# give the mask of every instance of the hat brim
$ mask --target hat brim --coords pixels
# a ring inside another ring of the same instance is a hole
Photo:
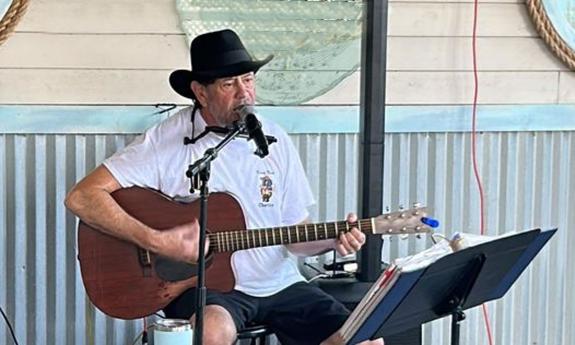
[[[169,82],[173,90],[183,97],[194,99],[196,99],[191,89],[191,82],[195,80],[207,80],[235,76],[244,74],[250,72],[256,73],[260,68],[272,60],[273,55],[270,55],[263,60],[245,61],[240,63],[229,65],[219,69],[215,70],[197,72],[186,70],[177,70],[172,72],[169,77]]]

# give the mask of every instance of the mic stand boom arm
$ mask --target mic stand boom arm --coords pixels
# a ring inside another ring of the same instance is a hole
[[[200,228],[199,237],[199,247],[197,272],[196,297],[196,316],[194,334],[194,345],[203,345],[203,314],[206,298],[205,275],[205,248],[207,221],[207,201],[209,195],[208,184],[210,173],[211,163],[217,156],[220,150],[244,130],[245,125],[241,123],[235,126],[217,146],[206,150],[204,156],[189,166],[186,175],[190,180],[191,184],[190,191],[193,194],[195,189],[199,189],[200,193],[200,217],[199,224]]]

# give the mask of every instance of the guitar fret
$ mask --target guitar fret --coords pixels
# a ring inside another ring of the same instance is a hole
[[[357,222],[358,226],[358,229],[363,232],[362,228],[361,221],[359,221]]]
[[[284,241],[283,236],[283,231],[281,227],[279,228],[280,236],[280,241],[283,245]]]
[[[275,233],[275,229],[270,229],[272,230],[272,234],[273,242],[274,245],[278,243],[276,243]]]
[[[289,227],[286,227],[286,230],[288,238],[288,243],[292,244],[290,243],[292,243],[291,236],[291,232]]]
[[[254,231],[250,231],[250,232],[252,239],[252,243],[253,247],[256,247],[255,234],[255,232]]]
[[[296,224],[295,228],[296,232],[296,236],[297,242],[300,242],[299,232],[299,228]]]
[[[216,235],[218,250],[219,252],[223,252],[222,244],[221,241],[220,237],[220,232],[217,232]]]
[[[338,222],[335,222],[335,234],[338,234],[339,232],[338,226]],[[326,230],[326,237],[328,236],[327,229]],[[338,236],[333,236],[336,237]]]
[[[315,236],[315,240],[318,240],[318,234],[317,227],[314,227]]]

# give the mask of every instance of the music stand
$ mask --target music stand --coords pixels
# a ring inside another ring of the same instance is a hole
[[[448,315],[452,315],[451,345],[459,345],[459,333],[460,323],[465,316],[463,311],[492,300],[502,297],[556,231],[557,229],[543,231],[535,229],[504,237],[461,250],[443,257],[428,266],[409,272],[402,272],[393,286],[347,344],[354,344],[363,341],[397,333]]]

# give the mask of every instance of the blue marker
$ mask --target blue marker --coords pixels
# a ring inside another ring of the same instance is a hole
[[[439,221],[435,220],[436,219],[426,217],[422,217],[421,220],[421,222],[427,225],[432,228],[437,228],[439,225]]]

